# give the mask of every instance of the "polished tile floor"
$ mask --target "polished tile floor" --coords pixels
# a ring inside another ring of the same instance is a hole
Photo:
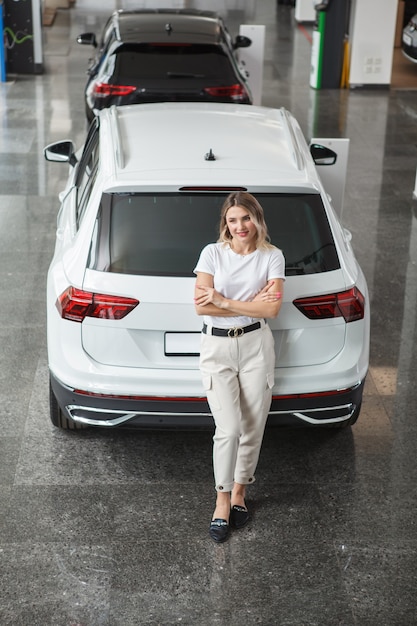
[[[266,434],[256,483],[249,494],[254,520],[222,546],[213,544],[206,533],[214,499],[211,470],[211,433],[186,433],[107,431],[61,432],[51,426],[48,415],[48,377],[45,340],[45,275],[53,251],[58,198],[66,177],[66,168],[43,161],[42,147],[51,141],[71,137],[79,146],[86,132],[82,92],[90,49],[75,44],[78,32],[98,30],[108,12],[90,9],[79,0],[72,9],[59,11],[52,27],[45,31],[45,74],[38,76],[15,76],[0,85],[0,344],[0,626],[260,625],[277,626],[415,626],[417,622],[417,321],[417,204],[413,197],[417,162],[417,92],[408,90],[311,90],[308,85],[311,51],[307,28],[296,27],[289,6],[277,6],[274,0],[232,2],[242,10],[225,11],[231,29],[239,23],[267,24],[263,105],[288,107],[297,117],[307,137],[347,137],[351,139],[343,222],[352,231],[354,248],[368,278],[372,311],[371,364],[361,418],[353,428],[340,431],[270,430]]]

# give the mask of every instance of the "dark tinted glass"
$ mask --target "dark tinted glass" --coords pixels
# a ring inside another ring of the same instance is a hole
[[[187,44],[126,44],[116,50],[112,82],[117,83],[133,82],[138,79],[181,79],[188,78],[193,80],[200,79],[221,79],[221,82],[231,83],[236,82],[236,77],[228,57],[219,46]]]
[[[201,250],[206,244],[217,240],[220,209],[226,194],[210,193],[175,193],[158,195],[148,194],[124,194],[104,195],[98,219],[97,242],[92,250],[90,267],[97,270],[128,274],[176,276],[191,276]],[[272,243],[283,250],[286,260],[286,274],[290,276],[332,271],[339,268],[339,262],[325,211],[319,195],[267,194],[256,194],[263,207]]]

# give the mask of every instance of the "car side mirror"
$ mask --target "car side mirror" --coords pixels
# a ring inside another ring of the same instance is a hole
[[[79,44],[86,45],[92,45],[93,47],[97,47],[97,42],[95,34],[91,32],[87,32],[89,33],[84,33],[80,35],[77,37],[77,41]]]
[[[44,156],[47,161],[56,162],[64,162],[69,163],[72,167],[78,162],[75,153],[73,141],[67,140],[51,144],[50,144],[44,148]]]
[[[310,147],[310,152],[314,161],[316,165],[334,165],[337,160],[337,153],[329,148],[319,144],[311,144]]]
[[[249,47],[252,43],[252,41],[249,37],[242,35],[237,35],[233,43],[233,49]]]

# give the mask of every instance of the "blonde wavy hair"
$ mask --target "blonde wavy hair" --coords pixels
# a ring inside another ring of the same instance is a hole
[[[224,202],[221,211],[218,242],[231,245],[232,237],[228,228],[226,217],[229,209],[233,206],[238,206],[248,211],[252,221],[255,225],[257,229],[256,247],[260,249],[268,249],[274,247],[270,242],[270,239],[265,221],[263,208],[254,196],[247,192],[238,191],[230,193]]]

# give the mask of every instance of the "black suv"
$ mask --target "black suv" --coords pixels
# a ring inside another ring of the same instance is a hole
[[[209,11],[173,9],[143,9],[132,11],[119,10],[114,12],[106,23],[99,44],[94,33],[85,33],[77,37],[78,43],[92,45],[97,48],[97,52],[88,71],[89,76],[85,91],[87,119],[91,120],[97,111],[110,106],[167,101],[201,101],[252,104],[252,98],[243,69],[239,65],[235,52],[238,48],[251,46],[251,40],[243,35],[232,39],[222,19],[217,13]]]

